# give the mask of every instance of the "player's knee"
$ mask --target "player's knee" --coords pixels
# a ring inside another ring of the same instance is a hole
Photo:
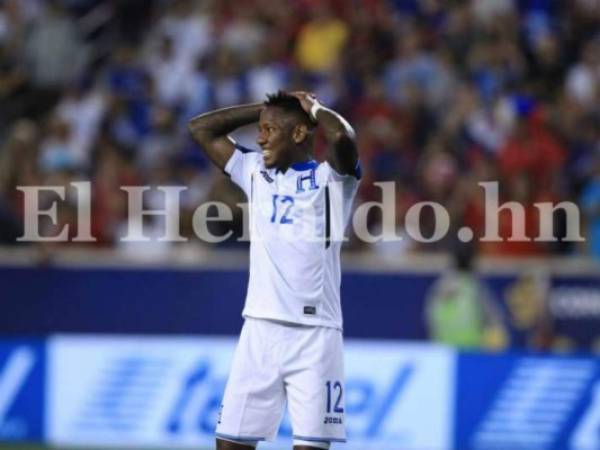
[[[220,439],[216,439],[216,449],[219,450],[254,450],[257,445],[251,445]]]

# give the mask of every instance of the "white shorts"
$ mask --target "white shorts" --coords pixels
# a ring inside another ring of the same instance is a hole
[[[277,434],[287,399],[294,439],[311,442],[345,442],[345,434],[342,331],[331,328],[290,324],[259,319],[246,318],[235,353],[221,408],[216,433],[217,437],[230,440],[249,443],[274,439]]]

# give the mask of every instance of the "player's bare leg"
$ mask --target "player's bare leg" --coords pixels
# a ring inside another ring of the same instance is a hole
[[[302,445],[303,446],[295,446],[294,445],[293,450],[322,450],[321,448],[317,447],[310,446],[306,446]]]
[[[218,439],[216,439],[217,449],[218,450],[253,450],[257,447],[251,445],[247,445],[239,443],[224,440]]]

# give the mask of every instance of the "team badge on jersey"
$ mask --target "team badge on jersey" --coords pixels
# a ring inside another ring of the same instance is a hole
[[[297,189],[296,193],[300,193],[305,192],[306,189],[304,187],[305,182],[309,182],[308,190],[317,190],[319,187],[316,182],[316,169],[311,169],[309,174],[305,174],[297,176]]]

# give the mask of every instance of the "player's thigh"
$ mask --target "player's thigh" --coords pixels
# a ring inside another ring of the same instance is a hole
[[[274,437],[280,423],[285,403],[285,393],[277,362],[270,351],[271,349],[265,338],[268,331],[263,324],[248,319],[244,325],[234,356],[222,403],[221,409],[217,424],[217,437],[235,441],[246,441],[253,440],[258,441]]]
[[[345,440],[344,389],[343,347],[341,331],[327,328],[319,328],[304,338],[298,340],[298,348],[293,357],[286,366],[285,384],[289,411],[293,430],[294,438],[307,441],[321,441],[336,442]]]

